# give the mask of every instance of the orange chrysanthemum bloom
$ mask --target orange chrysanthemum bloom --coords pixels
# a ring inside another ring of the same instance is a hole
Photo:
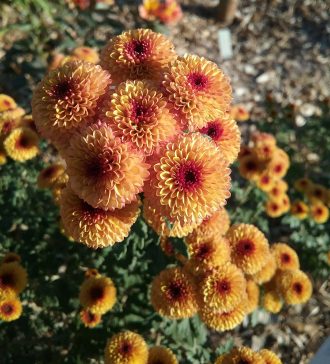
[[[236,122],[227,115],[224,116],[224,117],[208,122],[205,127],[199,129],[200,132],[210,137],[215,143],[218,147],[224,158],[230,164],[234,162],[237,158],[240,150],[240,140],[241,142],[240,132]]]
[[[251,277],[256,283],[261,284],[265,283],[271,280],[275,273],[277,267],[276,260],[273,254],[269,254],[269,258],[268,258],[264,261],[266,262],[263,268],[259,271],[251,276]]]
[[[229,107],[232,97],[231,87],[229,80],[218,67],[215,63],[194,55],[187,55],[179,57],[171,63],[165,73],[163,85],[166,94],[176,110],[180,115],[180,121],[192,131],[194,131],[204,127],[208,121],[223,117]]]
[[[112,210],[123,207],[127,204],[137,199],[136,195],[142,191],[144,182],[149,176],[148,169],[149,165],[144,162],[143,155],[132,149],[129,143],[124,143],[118,138],[114,137],[110,127],[94,125],[86,129],[81,133],[72,138],[70,146],[64,154],[67,165],[67,173],[70,179],[70,185],[75,193],[89,204],[95,208],[100,208],[106,210]]]
[[[230,353],[231,359],[230,359],[232,364],[264,364],[263,358],[262,358],[260,354],[255,352],[251,349],[243,346],[243,347],[234,348]]]
[[[305,273],[299,270],[287,270],[285,271],[279,271],[276,276],[276,282],[278,286],[280,292],[284,299],[287,304],[299,304],[307,302],[310,298],[313,290],[311,281]]]
[[[246,315],[246,298],[243,298],[234,308],[229,311],[225,312],[219,311],[221,312],[214,311],[208,308],[205,304],[199,312],[201,319],[208,327],[218,331],[226,331],[231,330],[243,322],[244,318]]]
[[[253,280],[249,279],[248,278],[246,285],[247,300],[247,304],[246,308],[247,314],[252,312],[258,307],[260,294],[260,290],[258,286]]]
[[[169,349],[165,347],[161,346],[155,346],[151,348],[150,347],[149,352],[148,360],[147,364],[178,364],[178,361],[176,357],[173,352]]]
[[[99,314],[101,315],[112,309],[116,301],[116,288],[113,282],[110,278],[101,276],[93,276],[85,279],[80,288],[79,300],[82,306],[93,314]]]
[[[54,164],[45,168],[41,171],[40,172],[38,177],[37,184],[39,188],[49,188],[53,187],[53,186],[61,175],[65,172],[65,168],[63,165],[59,164]]]
[[[161,143],[174,137],[178,133],[177,123],[167,106],[167,102],[162,94],[145,81],[126,81],[119,85],[112,97],[107,100],[104,105],[101,118],[106,124],[110,126],[115,136],[120,137],[123,142],[131,142],[136,149],[142,151],[147,155],[152,154],[159,145]]]
[[[14,109],[18,106],[17,105],[14,99],[11,97],[5,94],[0,94],[0,112],[4,112],[5,111]]]
[[[237,268],[234,264],[227,263],[220,267],[218,267],[208,274],[201,283],[200,288],[200,292],[202,299],[204,305],[215,311],[221,312],[226,312],[232,310],[242,299],[242,292],[246,292],[246,281],[241,270]]]
[[[308,191],[312,188],[313,184],[311,180],[307,178],[300,178],[294,182],[294,188],[298,191],[303,192],[301,193],[305,193]]]
[[[85,327],[92,328],[98,325],[101,321],[101,314],[97,314],[93,313],[87,309],[83,309],[80,313],[80,318],[83,323]]]
[[[319,202],[317,203],[313,203],[310,207],[310,214],[312,218],[316,223],[321,224],[326,223],[329,218],[329,209],[323,203]]]
[[[179,319],[191,317],[196,314],[197,310],[196,288],[192,278],[181,268],[175,267],[173,268],[168,268],[164,270],[157,276],[153,280],[151,288],[151,303],[155,310],[162,316],[174,319]]]
[[[267,166],[267,170],[270,175],[275,179],[279,179],[283,178],[286,174],[288,170],[290,165],[290,161],[288,155],[282,149],[278,148],[274,151],[274,152],[271,160]]]
[[[125,331],[117,334],[111,337],[107,342],[105,349],[104,364],[148,364],[148,347],[146,343],[143,338],[139,335],[133,332],[129,331]]]
[[[104,48],[101,54],[101,66],[105,69],[110,71],[116,84],[128,80],[138,80],[147,79],[159,82],[162,77],[164,69],[170,61],[175,58],[174,46],[171,41],[161,34],[153,32],[149,29],[137,29],[127,31],[111,39]]]
[[[282,362],[278,356],[273,352],[269,350],[265,349],[263,349],[259,351],[260,356],[261,356],[264,361],[264,364],[282,364]]]
[[[291,247],[284,243],[276,243],[271,246],[271,250],[274,257],[275,257],[277,268],[281,270],[295,270],[299,269],[300,265],[299,262],[299,258],[297,254]]]
[[[205,218],[202,223],[195,228],[192,233],[187,236],[185,240],[188,245],[195,242],[199,239],[203,240],[204,239],[221,236],[225,234],[229,228],[230,224],[230,219],[228,213],[223,207],[209,217]]]
[[[96,51],[92,48],[84,46],[83,46],[75,48],[72,52],[72,56],[77,57],[77,58],[91,63],[96,64],[99,62],[99,55],[97,51]]]
[[[288,185],[287,184],[284,180],[280,179],[274,182],[274,186],[268,191],[268,195],[271,200],[277,201],[281,201],[282,198],[285,193],[288,189]]]
[[[7,263],[11,263],[15,262],[20,263],[21,261],[21,256],[13,252],[8,252],[3,258],[1,262],[1,264]]]
[[[239,158],[239,172],[242,177],[248,180],[256,181],[259,179],[262,172],[264,168],[263,164],[259,161],[255,155],[256,154],[250,154],[243,157]]]
[[[8,322],[13,321],[17,319],[21,316],[22,312],[22,306],[21,302],[18,297],[13,296],[11,297],[7,297],[3,299],[0,300],[0,320],[6,321]]]
[[[260,174],[257,179],[256,182],[257,187],[263,191],[268,192],[274,187],[275,181],[272,176],[268,172],[264,172]]]
[[[271,199],[270,199],[266,201],[265,205],[265,209],[266,213],[269,217],[276,218],[284,214],[284,211],[283,206],[280,201]]]
[[[99,66],[89,63],[81,61],[67,63],[61,67],[49,72],[37,87],[33,95],[32,104],[33,118],[39,131],[44,137],[48,138],[57,145],[65,145],[69,141],[72,134],[76,129],[87,124],[87,123],[95,114],[102,96],[105,94],[111,81],[109,74]]]
[[[261,302],[261,306],[267,311],[274,314],[280,312],[281,308],[282,308],[283,304],[282,298],[277,288],[277,284],[276,281],[277,277],[275,275],[274,278],[263,286],[264,290],[264,294],[263,294]]]
[[[314,185],[310,186],[307,192],[307,196],[309,200],[313,202],[317,202],[321,201],[324,203],[326,203],[328,199],[328,193],[327,189],[323,186],[319,184],[312,184]]]
[[[18,295],[24,290],[27,284],[27,272],[18,262],[14,261],[9,263],[4,263],[0,265],[0,296],[2,292],[5,296],[7,292],[13,292]]]
[[[204,218],[213,214],[226,203],[226,199],[230,196],[230,170],[213,142],[199,134],[195,133],[180,137],[175,143],[168,143],[165,149],[154,166],[153,174],[151,177],[151,188],[144,192],[150,196],[151,201],[154,199],[159,199],[161,205],[169,211],[167,218],[172,222],[179,221],[181,225],[192,224],[199,224]]]
[[[247,274],[254,274],[260,270],[265,265],[269,252],[269,247],[267,239],[259,229],[253,225],[245,224],[236,224],[229,229],[226,235],[230,244],[232,252],[232,262],[235,264]]]
[[[250,113],[243,105],[237,104],[231,107],[230,113],[232,118],[238,122],[244,122],[250,119]]]
[[[20,119],[25,113],[24,109],[23,109],[19,107],[14,108],[16,109],[11,109],[6,111],[0,112],[0,132],[3,136],[8,134],[15,128],[20,124]]]
[[[39,144],[39,139],[36,133],[30,129],[24,127],[20,127],[13,130],[4,141],[3,145],[6,152],[9,157],[16,161],[24,162],[33,158],[39,153],[38,142]]]
[[[275,136],[269,133],[261,132],[258,131],[252,134],[252,140],[255,146],[258,147],[261,145],[266,145],[264,144],[272,145],[276,145],[276,141]]]
[[[117,209],[113,211],[105,211],[101,209],[96,209],[92,207],[75,195],[70,188],[66,188],[62,193],[60,209],[62,219],[65,230],[67,234],[77,241],[85,244],[91,248],[96,248],[110,246],[122,241],[129,234],[131,227],[136,220],[140,211],[139,209],[140,201],[135,201],[127,205],[121,209]]]
[[[301,220],[305,219],[308,215],[309,211],[309,207],[302,201],[300,200],[296,200],[291,204],[291,208],[290,210],[291,214]]]

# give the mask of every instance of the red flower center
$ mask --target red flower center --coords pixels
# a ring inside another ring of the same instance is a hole
[[[72,94],[72,84],[68,80],[64,80],[55,85],[52,92],[54,96],[58,99],[63,99],[70,95],[71,92]]]
[[[218,123],[220,122],[209,122],[204,128],[200,129],[200,132],[207,135],[215,141],[219,141],[222,136],[224,131],[223,127]]]
[[[128,42],[125,48],[126,55],[130,58],[136,61],[142,61],[144,60],[149,56],[150,52],[150,43],[146,40],[130,40],[132,41]]]
[[[177,301],[181,300],[185,297],[182,285],[178,282],[171,282],[169,285],[168,292],[170,299]]]
[[[6,303],[1,306],[1,311],[6,315],[10,315],[14,312],[14,308],[11,304],[7,303]]]
[[[301,283],[299,282],[297,282],[293,284],[293,289],[297,294],[301,294],[303,291],[303,287]]]
[[[86,168],[86,175],[92,178],[99,179],[103,177],[107,179],[111,176],[114,171],[117,170],[118,164],[121,159],[118,150],[117,152],[110,149],[104,149],[97,157],[88,162]]]
[[[208,80],[207,76],[201,73],[195,72],[191,73],[187,76],[187,78],[190,85],[191,85],[193,89],[197,91],[201,91],[205,89],[206,88],[208,84]]]
[[[130,116],[131,118],[136,124],[145,123],[151,115],[151,109],[145,105],[142,104],[137,102],[133,102],[131,108],[131,114]]]
[[[182,189],[189,192],[193,191],[200,186],[201,180],[201,172],[200,167],[199,167],[193,162],[189,162],[182,164],[178,169],[176,176],[177,182]]]
[[[206,259],[211,254],[212,250],[210,246],[206,243],[204,244],[203,244],[199,247],[197,252],[196,254],[196,258],[202,260]]]
[[[299,213],[303,213],[304,211],[304,210],[301,204],[297,204],[296,207],[296,212]]]
[[[216,284],[216,288],[219,294],[226,294],[230,292],[231,288],[230,282],[229,281],[224,279],[225,280],[221,280]]]
[[[16,147],[19,148],[23,148],[23,149],[31,147],[30,146],[30,139],[25,135],[21,135],[17,141],[16,143]]]
[[[14,285],[15,281],[14,276],[10,273],[6,273],[1,276],[0,277],[0,287],[12,287]]]
[[[46,178],[50,178],[55,175],[56,168],[53,166],[51,166],[47,168],[43,171],[43,177]]]
[[[280,194],[280,190],[278,188],[274,187],[272,190],[273,195],[278,196]]]
[[[126,341],[124,342],[123,342],[119,350],[121,354],[125,355],[129,355],[132,352],[133,348],[131,343]]]
[[[279,205],[275,203],[272,203],[270,207],[271,207],[271,210],[275,212],[279,209]]]
[[[291,257],[288,253],[285,253],[281,254],[281,262],[284,263],[289,263],[291,261]]]
[[[283,169],[283,165],[281,164],[277,164],[276,166],[275,164],[274,171],[276,173],[281,173]]]
[[[8,100],[3,100],[3,104],[7,107],[10,107],[11,105],[10,101]]]
[[[314,192],[314,196],[319,198],[322,197],[322,190],[318,189],[315,189]]]
[[[252,240],[248,239],[243,239],[238,242],[236,250],[237,250],[238,254],[246,256],[252,255],[255,251],[255,245]]]
[[[249,160],[246,164],[246,168],[247,170],[253,172],[251,171],[256,171],[258,170],[258,166],[257,163],[251,160]]]
[[[106,216],[107,212],[99,208],[94,208],[88,204],[86,202],[82,201],[81,209],[81,213],[82,219],[83,220],[87,221],[87,223],[95,224],[101,222],[105,216]]]
[[[90,297],[91,297],[93,301],[97,301],[101,300],[104,296],[104,291],[103,287],[97,286],[95,286],[91,288],[89,294],[90,292]]]
[[[86,314],[86,319],[87,323],[91,323],[95,321],[96,317],[96,315],[95,315],[89,311],[87,311]]]
[[[7,134],[14,128],[15,124],[16,123],[12,120],[9,120],[5,122],[4,123],[2,127],[2,132],[3,134]]]
[[[323,214],[323,210],[321,208],[317,208],[315,212],[315,213],[317,216],[321,216]]]
[[[264,184],[268,184],[270,181],[270,177],[268,176],[264,176],[261,178],[261,182]]]

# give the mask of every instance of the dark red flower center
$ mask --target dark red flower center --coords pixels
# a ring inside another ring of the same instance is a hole
[[[296,212],[299,213],[303,213],[304,211],[304,210],[301,204],[297,204],[296,207]]]
[[[128,42],[125,48],[126,54],[130,59],[141,61],[145,59],[149,56],[150,52],[150,45],[149,41],[145,40],[130,40],[132,41]]]
[[[126,342],[123,342],[119,350],[121,354],[125,355],[129,355],[132,352],[133,348],[132,344],[130,342],[124,341]]]
[[[207,135],[215,141],[219,141],[223,134],[224,130],[222,126],[221,126],[219,122],[209,122],[204,128],[200,129],[200,132]]]
[[[43,171],[42,175],[43,173],[44,178],[50,178],[54,176],[56,171],[56,167],[52,166],[51,166],[47,168]]]
[[[278,188],[274,187],[272,190],[273,195],[278,196],[280,194],[280,190]]]
[[[13,313],[14,312],[14,308],[11,304],[7,303],[6,303],[1,306],[1,310],[5,315],[9,315]]]
[[[103,287],[97,286],[95,286],[91,288],[89,294],[93,301],[97,301],[101,300],[104,296],[104,291]]]
[[[9,287],[13,286],[15,282],[15,278],[14,278],[13,274],[9,273],[6,273],[0,276],[0,286],[5,287]]]
[[[288,253],[285,253],[281,254],[281,259],[282,263],[289,263],[291,261],[291,257]]]
[[[86,321],[87,323],[91,323],[95,321],[96,317],[97,316],[89,311],[87,311],[86,314]]]
[[[221,280],[216,284],[216,288],[218,292],[218,293],[222,294],[226,294],[230,292],[231,288],[230,282],[229,281],[224,279],[225,280]]]
[[[275,213],[279,208],[279,205],[275,203],[272,203],[270,207],[271,207],[271,211],[272,209]]]
[[[316,215],[319,216],[323,214],[323,210],[321,208],[317,208],[315,212]]]
[[[190,192],[194,190],[200,186],[201,180],[201,171],[199,167],[193,162],[189,162],[182,164],[178,169],[176,177],[177,182],[180,187],[184,190]]]
[[[145,123],[150,117],[152,113],[152,109],[151,108],[147,106],[137,102],[133,102],[131,108],[131,113],[130,117],[136,124]]]
[[[261,178],[261,182],[264,184],[268,184],[270,181],[270,177],[268,176],[264,176]]]
[[[120,158],[118,154],[114,153],[110,150],[104,150],[104,151],[87,163],[86,169],[86,173],[89,177],[98,179],[103,177],[105,178],[109,178],[116,168],[116,166]]]
[[[72,91],[72,84],[67,79],[56,84],[53,89],[53,95],[58,99],[63,99],[70,95],[70,94]]]
[[[182,285],[178,282],[171,282],[169,285],[168,289],[168,293],[170,297],[170,299],[178,301],[179,300],[181,300],[185,297]]]
[[[30,139],[25,135],[21,135],[18,139],[16,143],[16,147],[19,148],[23,148],[23,149],[31,147],[30,146]]]
[[[196,72],[192,72],[194,73],[190,73],[187,77],[189,83],[192,87],[193,89],[197,91],[201,91],[205,89],[206,88],[208,84],[208,80],[207,76],[202,73]]]
[[[3,100],[3,104],[8,107],[12,106],[11,105],[10,101],[8,100]]]
[[[319,198],[322,197],[322,190],[320,189],[315,189],[314,192],[314,196]]]
[[[238,254],[247,256],[252,255],[255,251],[255,245],[253,241],[249,239],[243,239],[239,241],[237,245],[237,250]]]
[[[9,120],[4,122],[2,128],[2,132],[3,134],[7,134],[14,128],[15,124],[16,123],[12,120]]]
[[[248,161],[248,163],[247,161],[245,166],[247,170],[253,172],[251,171],[256,171],[258,170],[258,166],[257,163],[251,160]]]
[[[244,359],[239,359],[238,364],[250,364],[252,363],[248,360]]]
[[[196,258],[197,258],[202,260],[207,258],[211,254],[212,250],[210,245],[206,243],[199,246],[199,247],[196,253]]]
[[[303,291],[303,287],[301,283],[299,282],[295,282],[293,285],[293,289],[297,294],[301,294]]]
[[[274,171],[276,173],[281,173],[283,169],[283,165],[281,164],[277,164],[276,166],[275,164]]]

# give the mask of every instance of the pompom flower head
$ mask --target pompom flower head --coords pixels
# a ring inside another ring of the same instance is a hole
[[[119,83],[128,80],[139,80],[146,79],[159,82],[161,78],[165,67],[175,57],[174,46],[164,35],[156,33],[148,29],[137,29],[130,30],[112,38],[106,45],[101,54],[101,66],[112,74],[115,83]]]
[[[75,48],[72,52],[72,56],[76,57],[81,60],[95,64],[98,63],[99,59],[99,56],[97,52],[92,48],[84,46],[83,46]]]
[[[98,325],[101,321],[101,314],[96,314],[87,309],[83,309],[80,313],[80,318],[86,328],[87,327],[92,328]]]
[[[262,349],[259,353],[262,358],[263,359],[265,364],[282,364],[282,362],[278,356],[273,352],[269,350],[265,349]]]
[[[277,265],[276,260],[274,254],[269,254],[269,256],[266,260],[265,264],[261,270],[260,270],[251,276],[251,277],[256,283],[261,284],[270,281],[274,275],[277,268]]]
[[[296,270],[300,268],[299,258],[297,254],[291,247],[284,243],[276,243],[272,245],[271,250],[274,257],[275,257],[277,268],[281,270]]]
[[[299,178],[301,179],[297,179],[294,183],[294,188],[298,191],[304,193],[310,190],[313,185],[313,183],[310,179],[306,178]]]
[[[20,127],[13,130],[7,137],[4,141],[4,148],[8,156],[14,160],[20,162],[24,162],[33,158],[39,153],[39,149],[38,145],[39,143],[39,139],[36,133],[30,129],[25,127]]]
[[[43,79],[34,92],[32,102],[33,119],[42,136],[49,139],[57,145],[60,146],[68,142],[72,134],[78,127],[83,126],[95,115],[100,99],[106,92],[111,81],[110,75],[99,66],[81,61],[67,63],[61,67],[52,71]]]
[[[247,280],[246,292],[247,294],[247,313],[251,313],[258,307],[260,292],[258,285],[252,280],[251,279]]]
[[[11,97],[5,94],[0,94],[0,112],[3,112],[9,110],[14,109],[18,106],[17,105],[14,99]]]
[[[0,265],[0,293],[6,294],[8,292],[13,292],[18,295],[23,291],[27,284],[27,272],[18,262],[14,261],[9,263],[4,263]]]
[[[117,208],[121,208],[137,198],[136,195],[142,191],[144,181],[149,177],[148,166],[144,161],[143,156],[132,148],[128,143],[123,143],[120,139],[115,137],[108,126],[94,126],[88,127],[88,128],[73,138],[65,154],[65,158],[67,165],[67,173],[70,179],[70,185],[75,193],[89,204],[95,208],[100,208],[106,210],[113,210]]]
[[[267,282],[264,286],[264,291],[261,302],[261,306],[267,311],[274,314],[280,312],[281,309],[283,305],[282,297],[281,296],[277,289],[276,284],[274,279],[269,282]]]
[[[165,347],[161,346],[155,346],[149,349],[149,351],[148,364],[178,364],[178,360],[177,359],[173,352],[169,349]]]
[[[211,141],[199,134],[194,134],[196,133],[181,137],[175,143],[168,143],[159,160],[154,166],[154,171],[151,177],[151,188],[144,193],[152,199],[160,200],[160,204],[169,210],[168,217],[170,222],[179,221],[182,225],[199,223],[206,217],[215,212],[226,203],[226,200],[230,195],[229,189],[230,185],[230,171],[215,145]]]
[[[116,91],[108,101],[104,104],[102,120],[109,125],[116,136],[121,138],[122,142],[131,142],[136,149],[142,151],[147,155],[152,154],[159,144],[175,136],[177,132],[177,123],[167,107],[167,102],[161,93],[144,81],[129,81],[121,83]]]
[[[231,226],[226,235],[231,246],[233,263],[235,264],[247,274],[254,274],[260,270],[265,265],[269,252],[269,247],[267,239],[259,229],[253,225],[245,224],[239,224]]]
[[[136,220],[139,214],[139,201],[134,201],[121,209],[117,209],[112,211],[107,211],[97,208],[96,209],[86,203],[73,193],[68,186],[62,193],[61,198],[60,211],[62,220],[66,233],[77,241],[86,244],[88,247],[95,248],[110,246],[122,241],[129,234],[131,227]]]
[[[64,166],[60,164],[53,164],[43,169],[39,174],[37,182],[39,188],[49,188],[53,187],[53,186],[62,174],[64,174],[65,170]]]
[[[17,319],[21,316],[22,310],[22,305],[18,297],[14,296],[10,296],[0,300],[0,320],[6,321],[8,322],[13,321]]]
[[[263,170],[263,166],[261,162],[259,161],[255,155],[256,154],[250,154],[239,158],[239,172],[241,176],[248,180],[257,181],[260,177],[261,174]]]
[[[178,319],[192,317],[197,311],[196,287],[190,276],[181,268],[176,267],[174,268],[169,268],[164,270],[157,276],[153,280],[151,288],[151,303],[155,310],[162,316],[174,319]]]
[[[329,210],[327,206],[326,206],[321,202],[316,202],[318,203],[313,203],[310,208],[310,214],[313,219],[316,223],[321,224],[325,223],[329,218]]]
[[[129,331],[124,331],[113,336],[109,339],[105,347],[104,364],[148,364],[148,348],[146,343],[143,338],[139,335],[133,332]]]
[[[179,57],[170,64],[164,76],[163,86],[166,94],[176,110],[180,115],[181,122],[185,125],[192,131],[202,128],[211,120],[223,117],[225,113],[228,109],[231,101],[231,89],[229,80],[218,67],[215,63],[194,55],[187,55]]]
[[[290,210],[291,214],[301,220],[305,219],[308,215],[309,211],[309,207],[302,201],[300,200],[296,200],[298,201],[294,201],[291,205],[291,209]]]
[[[243,347],[234,348],[231,352],[230,354],[231,358],[231,362],[234,364],[264,364],[263,358],[262,358],[260,354],[255,352],[251,349],[243,346]]]

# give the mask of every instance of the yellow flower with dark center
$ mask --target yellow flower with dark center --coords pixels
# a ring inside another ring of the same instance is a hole
[[[145,81],[126,81],[119,85],[115,92],[109,99],[105,101],[101,118],[106,124],[110,126],[115,136],[119,137],[122,141],[131,143],[137,150],[141,151],[146,155],[150,155],[158,148],[160,144],[174,137],[179,132],[177,123],[167,106],[167,101],[162,94]]]
[[[250,119],[250,114],[248,110],[242,105],[240,104],[236,104],[231,107],[230,113],[232,118],[238,122],[244,122]]]
[[[148,348],[146,343],[143,338],[139,335],[133,332],[129,331],[124,331],[113,336],[108,340],[105,348],[104,363],[107,364],[148,364]]]
[[[280,200],[279,199],[273,200],[274,199],[269,199],[266,201],[265,208],[266,213],[269,217],[276,218],[284,214],[284,209],[282,204]],[[283,198],[284,196],[285,195],[280,196]]]
[[[253,280],[249,279],[248,278],[246,286],[247,300],[247,314],[252,312],[257,308],[259,303],[260,291],[258,286]]]
[[[256,283],[261,284],[265,283],[271,280],[275,273],[277,267],[276,260],[274,254],[269,254],[269,256],[266,260],[266,262],[263,268],[254,274],[250,276]]]
[[[6,292],[15,292],[15,294],[20,294],[25,288],[27,284],[27,272],[18,262],[14,261],[15,262],[4,263],[0,265],[0,293],[6,294]]]
[[[274,314],[279,313],[283,305],[282,297],[278,291],[276,286],[275,279],[270,280],[272,281],[267,282],[264,286],[264,291],[261,302],[261,306],[267,311]]]
[[[237,159],[240,148],[240,144],[241,138],[239,129],[236,122],[227,114],[221,118],[208,122],[203,128],[199,129],[200,132],[210,137],[215,143],[218,147],[223,156],[229,164],[233,163]]]
[[[84,61],[96,64],[99,62],[99,55],[97,51],[96,51],[92,48],[84,46],[83,46],[75,48],[72,52],[72,56]]]
[[[283,178],[286,174],[290,165],[290,160],[287,154],[282,149],[278,148],[274,151],[272,158],[267,166],[267,170],[270,175],[275,179],[279,179]]]
[[[310,207],[310,214],[312,218],[316,223],[321,224],[326,223],[329,218],[329,211],[328,207],[323,204],[324,203],[318,202],[320,203],[313,203]]]
[[[299,262],[299,258],[297,254],[291,247],[284,243],[276,243],[271,246],[271,250],[274,257],[275,257],[277,268],[281,270],[295,270],[299,269],[300,265]]]
[[[262,358],[260,354],[255,352],[251,349],[243,346],[243,347],[234,348],[230,353],[231,357],[231,363],[234,364],[264,364],[263,358]]]
[[[225,312],[219,311],[221,312],[214,311],[206,306],[206,305],[201,308],[199,312],[202,321],[210,328],[219,331],[226,331],[231,330],[242,323],[247,313],[246,310],[246,298],[243,298],[234,308],[229,311]]]
[[[248,180],[257,181],[260,177],[264,168],[263,164],[259,161],[255,155],[256,154],[250,154],[239,158],[239,172],[242,177]]]
[[[313,186],[313,182],[310,179],[306,178],[300,178],[294,182],[294,188],[300,192],[305,193],[309,191]]]
[[[195,131],[205,126],[210,120],[214,120],[223,117],[229,108],[232,97],[231,87],[228,79],[215,63],[194,55],[186,55],[175,59],[169,66],[165,73],[163,84],[166,95],[180,116],[181,123],[187,126],[191,131]]]
[[[81,61],[67,63],[63,66],[48,73],[35,90],[33,95],[32,104],[33,118],[40,133],[46,138],[48,138],[57,145],[65,146],[70,139],[73,132],[78,128],[85,125],[95,114],[99,106],[100,99],[106,92],[111,81],[110,75],[99,66],[89,63]]]
[[[18,297],[12,296],[13,297],[8,297],[0,300],[0,320],[6,321],[8,322],[13,321],[17,319],[21,316],[22,312],[22,305]]]
[[[63,165],[59,164],[54,164],[45,168],[41,171],[40,171],[37,182],[39,188],[51,188],[56,183],[59,178],[65,171],[65,169]]]
[[[263,359],[264,360],[264,364],[282,364],[282,362],[278,356],[273,352],[269,350],[265,349],[263,349],[259,351],[259,353]]]
[[[155,346],[149,349],[149,355],[147,364],[178,364],[178,361],[176,357],[173,352],[169,349],[165,347],[161,346]]]
[[[232,253],[232,262],[235,264],[247,274],[254,274],[261,270],[265,264],[269,253],[269,245],[267,240],[263,233],[258,228],[253,225],[247,224],[236,224],[229,229],[226,235],[230,244]]]
[[[6,111],[0,112],[0,132],[2,135],[6,135],[10,133],[15,128],[20,125],[20,119],[25,113],[24,109],[23,109],[19,107],[14,108],[16,109],[11,109]]]
[[[196,288],[192,278],[181,268],[175,267],[173,268],[168,268],[164,270],[157,276],[153,280],[151,288],[151,303],[155,310],[162,316],[174,319],[179,319],[191,317],[196,314],[197,310]]]
[[[101,315],[102,314],[97,314],[93,313],[87,309],[83,309],[80,313],[80,318],[86,328],[87,327],[92,328],[96,326],[100,323],[102,318]]]
[[[314,185],[310,186],[307,192],[307,196],[309,200],[316,203],[320,202],[327,203],[328,198],[328,194],[327,189],[323,186],[319,184],[312,184]]]
[[[149,177],[148,169],[149,165],[145,163],[143,155],[132,149],[129,143],[123,143],[119,138],[115,138],[109,126],[93,126],[86,129],[81,133],[72,138],[70,146],[64,154],[67,165],[67,173],[70,179],[70,186],[77,195],[89,204],[95,208],[100,208],[106,210],[112,210],[123,207],[127,204],[137,199],[136,195],[141,192],[145,181]]]
[[[8,252],[3,258],[1,262],[1,264],[6,263],[11,263],[15,262],[20,263],[21,261],[21,257],[17,254],[13,252]]]
[[[101,276],[97,276],[95,277],[90,277],[85,279],[80,288],[79,300],[82,306],[93,314],[99,314],[101,315],[112,309],[116,301],[116,288],[113,282],[110,278]]]
[[[269,133],[262,132],[256,131],[258,132],[253,133],[251,138],[255,146],[258,147],[265,145],[274,146],[276,146],[276,141],[275,136]]]
[[[275,181],[273,186],[268,192],[267,190],[269,198],[274,201],[282,201],[280,200],[284,197],[283,196],[288,189],[288,187],[287,183],[283,180],[279,179],[280,180]]]
[[[11,97],[5,94],[0,94],[0,112],[3,112],[9,110],[14,109],[18,106],[17,105],[14,99]]]
[[[280,292],[284,299],[287,304],[299,304],[307,302],[310,298],[313,290],[311,281],[305,273],[299,270],[288,270],[284,271],[281,271],[277,274],[276,281]]]
[[[268,192],[274,187],[275,180],[273,178],[268,172],[264,172],[260,174],[257,179],[256,182],[257,187],[263,191]]]
[[[13,130],[7,137],[4,141],[4,148],[8,156],[14,160],[20,162],[24,162],[33,158],[39,153],[39,149],[38,145],[39,141],[38,135],[30,129],[25,127],[20,127]]]
[[[220,312],[227,312],[231,310],[236,306],[237,306],[242,299],[242,293],[246,291],[246,281],[241,270],[237,268],[234,264],[227,263],[219,267],[216,268],[209,272],[199,286],[200,294],[201,295],[203,304],[212,310]]]
[[[146,79],[159,82],[162,77],[165,68],[169,62],[175,58],[174,46],[171,41],[167,39],[164,35],[154,32],[149,29],[137,29],[130,30],[112,38],[106,45],[101,53],[101,66],[105,69],[111,72],[114,82],[119,83],[128,80],[139,80]]]
[[[139,207],[140,201],[135,201],[127,205],[121,209],[117,209],[113,211],[107,211],[100,209],[96,209],[89,205],[74,194],[71,189],[67,187],[62,194],[60,207],[60,211],[64,227],[67,234],[77,241],[83,243],[92,248],[97,248],[111,246],[127,237],[130,231],[131,227],[137,219],[140,212]]]
[[[167,217],[171,223],[178,221],[181,225],[201,223],[204,218],[213,214],[226,203],[226,199],[230,196],[230,171],[214,143],[201,135],[195,133],[180,137],[175,143],[168,143],[166,148],[158,158],[151,175],[150,181],[150,187],[145,192],[146,196],[152,200],[157,200],[169,210]]]
[[[291,204],[291,208],[290,210],[291,214],[301,220],[305,219],[308,215],[309,211],[309,207],[302,201],[300,200],[296,200]]]

